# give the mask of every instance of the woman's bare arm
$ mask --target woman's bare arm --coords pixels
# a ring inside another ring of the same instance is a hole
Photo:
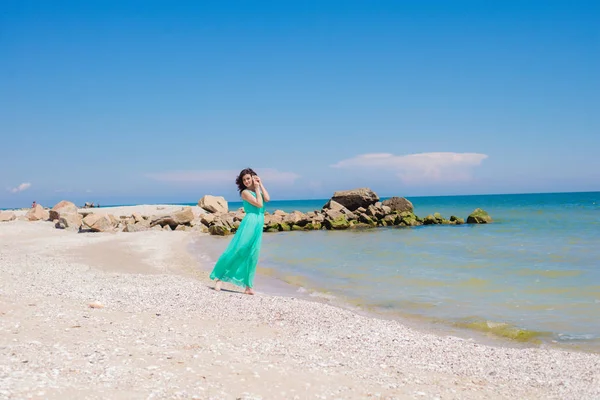
[[[251,194],[249,190],[244,190],[242,193],[242,198],[250,203],[256,207],[261,208],[263,207],[263,198],[260,190],[259,188],[256,192],[256,197],[255,197]]]

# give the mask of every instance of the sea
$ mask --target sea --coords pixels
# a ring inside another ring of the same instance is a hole
[[[534,346],[556,346],[600,353],[600,192],[582,193],[562,193],[417,197],[406,197],[414,204],[415,214],[422,217],[439,211],[446,219],[453,215],[465,218],[477,207],[486,210],[494,220],[492,224],[472,225],[435,225],[406,228],[389,227],[364,230],[264,233],[255,286],[259,292],[308,298],[387,318],[393,318],[463,336],[482,337]],[[232,237],[200,237],[190,245],[202,268],[210,270]],[[282,210],[287,212],[320,210],[328,199],[315,200],[273,201],[267,204],[266,211]],[[230,209],[241,207],[241,203],[230,202]]]

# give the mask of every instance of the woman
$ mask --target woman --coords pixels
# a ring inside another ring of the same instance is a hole
[[[250,167],[241,171],[236,179],[236,183],[243,201],[244,210],[246,214],[235,234],[225,251],[220,257],[211,273],[210,278],[215,280],[215,290],[220,292],[222,282],[229,282],[239,286],[245,287],[245,294],[253,295],[253,281],[260,250],[264,221],[264,203],[269,201],[270,197],[261,180]]]

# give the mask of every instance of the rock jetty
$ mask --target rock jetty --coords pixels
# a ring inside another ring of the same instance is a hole
[[[73,230],[79,232],[136,232],[148,230],[173,230],[196,231],[222,236],[235,233],[245,215],[243,208],[230,212],[228,204],[223,197],[207,195],[200,199],[196,207],[173,207],[165,212],[148,214],[133,212],[129,215],[112,215],[109,207],[105,210],[88,208],[78,209],[74,203],[64,200],[48,210],[38,204],[26,213],[23,219],[31,221],[47,220],[52,222],[56,228]],[[378,195],[368,187],[335,192],[331,198],[321,209],[304,213],[295,211],[289,213],[279,210],[272,213],[265,212],[264,232],[361,229],[370,229],[380,227],[412,227],[424,225],[460,225],[465,223],[464,219],[453,215],[447,219],[438,213],[421,217],[415,215],[413,204],[404,197],[394,197],[381,201]],[[478,207],[467,218],[466,222],[470,224],[484,224],[493,222],[488,213]],[[17,218],[13,211],[2,211],[0,215],[0,221],[11,221]]]

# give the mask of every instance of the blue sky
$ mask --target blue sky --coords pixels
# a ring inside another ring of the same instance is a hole
[[[383,196],[576,191],[600,190],[600,6],[591,1],[304,1],[300,2],[222,1],[56,1],[4,1],[0,7],[0,208],[27,206],[35,199],[46,206],[63,199],[109,204],[195,201],[204,194],[222,195],[233,201],[237,196],[233,182],[236,172],[249,165],[259,171],[275,199],[327,198],[336,190],[368,186]]]

